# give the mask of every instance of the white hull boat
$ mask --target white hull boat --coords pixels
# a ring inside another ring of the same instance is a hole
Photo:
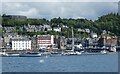
[[[10,54],[7,56],[12,57],[19,57],[19,54]]]
[[[10,56],[8,54],[4,52],[0,52],[0,56]]]
[[[81,52],[65,52],[67,53],[62,53],[62,55],[81,55]]]

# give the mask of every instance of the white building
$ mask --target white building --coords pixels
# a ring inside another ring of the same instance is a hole
[[[62,27],[67,28],[69,27],[65,25],[61,25],[63,26]]]
[[[56,32],[61,32],[61,28],[59,27],[55,27],[52,29]]]
[[[105,30],[103,30],[102,34],[106,34],[108,32]]]
[[[90,33],[90,29],[87,29],[86,27],[85,32]]]
[[[54,45],[54,36],[52,35],[39,35],[37,38],[37,42],[38,48],[47,48],[53,45]]]
[[[27,39],[12,39],[12,50],[29,50],[27,49],[31,50],[31,40]]]
[[[45,25],[43,26],[45,31],[51,31],[52,29],[50,25]]]
[[[91,33],[91,37],[93,38],[97,38],[98,37],[96,33]]]
[[[85,30],[84,29],[78,28],[78,31],[81,32],[85,32]]]

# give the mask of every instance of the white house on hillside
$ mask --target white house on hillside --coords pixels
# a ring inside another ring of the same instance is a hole
[[[55,27],[54,26],[53,31],[57,32],[61,32],[61,28],[59,27]]]
[[[98,37],[96,33],[91,33],[91,37],[93,38],[97,38]]]

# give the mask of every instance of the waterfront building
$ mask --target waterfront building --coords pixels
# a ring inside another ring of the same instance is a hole
[[[8,45],[10,44],[10,40],[16,38],[22,38],[18,36],[20,35],[18,35],[14,33],[5,33],[3,34],[4,42],[7,46]]]
[[[3,39],[0,35],[0,50],[2,47]]]
[[[12,39],[12,43],[11,41],[12,45],[12,50],[31,50],[31,40],[29,39]]]
[[[54,36],[52,35],[38,35],[37,38],[37,46],[39,49],[42,48],[47,48],[53,45],[54,45]]]
[[[60,36],[58,39],[58,48],[61,49],[65,49],[66,41],[64,36]]]
[[[94,47],[97,47],[99,38],[95,38],[97,37],[93,38],[87,38],[81,42],[84,47],[92,47],[90,48]]]
[[[10,49],[10,39],[13,37],[11,35],[7,35],[5,36],[4,37],[4,41],[3,39],[4,44],[3,42],[4,47],[8,49],[9,47]]]
[[[115,36],[101,36],[98,43],[99,43],[99,46],[113,46],[117,45],[117,37]]]
[[[54,38],[54,44],[56,44],[59,50],[60,49],[65,49],[66,41],[64,36],[60,36],[56,35]]]
[[[31,38],[31,46],[32,50],[36,49],[37,47],[36,39],[36,35],[32,37]]]

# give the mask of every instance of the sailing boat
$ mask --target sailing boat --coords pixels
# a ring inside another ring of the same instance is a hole
[[[41,53],[36,53],[29,51],[29,53],[26,49],[26,53],[23,53],[19,54],[19,57],[40,57],[41,55]]]
[[[74,45],[74,37],[73,26],[72,28],[72,50],[67,52],[67,53],[64,54],[67,55],[80,55],[82,53],[77,51],[75,53],[74,48],[75,50]]]

